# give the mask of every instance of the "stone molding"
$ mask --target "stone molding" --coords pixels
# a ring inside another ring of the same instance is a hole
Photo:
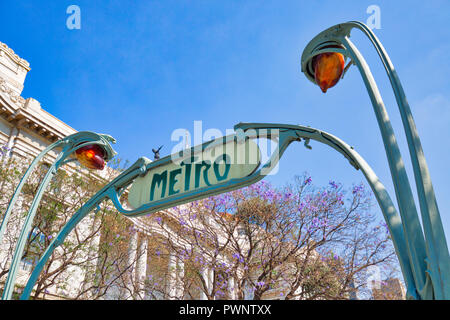
[[[29,71],[31,70],[29,62],[28,62],[24,59],[20,58],[15,52],[4,43],[2,42],[0,42],[0,52],[4,52],[4,53],[8,55],[11,60],[20,66],[27,71]]]

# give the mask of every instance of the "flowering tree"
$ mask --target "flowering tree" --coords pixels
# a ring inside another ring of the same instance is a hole
[[[306,176],[294,178],[293,183],[282,189],[276,189],[264,181],[249,187],[176,208],[169,214],[152,218],[160,229],[157,245],[159,256],[164,255],[169,259],[178,261],[173,271],[182,287],[175,291],[165,283],[153,288],[166,298],[181,298],[234,299],[351,299],[357,291],[362,292],[366,285],[369,267],[376,266],[386,274],[396,271],[396,258],[386,227],[383,223],[376,223],[376,217],[371,211],[371,195],[361,184],[347,190],[332,180],[326,188],[313,187],[311,178]],[[184,273],[179,274],[180,265],[184,268]]]
[[[32,296],[36,298],[54,294],[75,299],[94,299],[111,298],[111,291],[115,299],[183,299],[348,299],[354,297],[356,291],[363,294],[370,277],[369,269],[375,267],[383,271],[383,277],[391,279],[396,270],[397,262],[386,225],[378,222],[371,210],[371,195],[361,184],[348,189],[333,181],[323,188],[314,187],[311,178],[305,175],[295,178],[292,184],[280,189],[263,182],[238,190],[140,218],[147,225],[145,237],[151,235],[147,250],[130,256],[130,240],[136,231],[129,219],[118,214],[112,206],[104,205],[96,212],[89,215],[72,231],[67,239],[51,256],[39,278]],[[82,172],[66,165],[53,179],[39,206],[22,259],[24,265],[33,265],[56,234],[81,205],[121,170],[111,170],[103,177],[96,176],[91,172]],[[45,163],[29,179],[12,215],[0,249],[0,284],[4,283],[20,228],[36,190],[47,169]],[[2,156],[0,160],[0,213],[4,212],[13,192],[29,163],[22,159]],[[140,279],[132,274],[143,254],[147,261],[147,273]],[[370,298],[370,291],[364,297]]]

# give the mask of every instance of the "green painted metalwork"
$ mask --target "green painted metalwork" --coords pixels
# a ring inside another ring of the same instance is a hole
[[[428,169],[411,111],[398,76],[382,44],[371,30],[361,22],[354,21],[334,26],[318,34],[304,49],[301,60],[302,70],[308,79],[315,83],[312,65],[312,58],[322,52],[338,52],[351,59],[351,63],[356,64],[361,74],[369,94],[381,132],[391,172],[402,222],[405,232],[406,243],[418,297],[422,299],[450,299],[450,258],[443,228]],[[404,165],[387,112],[374,79],[366,62],[356,47],[349,39],[352,28],[360,29],[371,41],[380,57],[391,83],[401,115],[410,153],[418,195],[425,237],[424,238],[411,189]]]
[[[233,179],[247,176],[256,170],[259,166],[261,153],[256,143],[251,139],[234,135],[228,135],[211,141],[199,146],[179,152],[165,158],[169,160],[151,166],[144,177],[136,179],[128,193],[128,202],[131,206],[136,208],[151,202],[163,202],[172,203],[172,200],[183,199],[187,196],[201,194],[208,191],[212,186],[223,185]],[[156,186],[160,187],[159,193]]]
[[[35,216],[37,208],[46,188],[61,165],[68,162],[67,157],[73,153],[77,149],[93,143],[100,145],[106,153],[106,160],[110,159],[116,154],[110,145],[110,142],[115,143],[115,140],[111,136],[82,131],[66,137],[52,144],[42,151],[31,163],[16,189],[10,202],[3,218],[0,230],[0,242],[6,229],[12,210],[27,179],[41,159],[49,152],[58,148],[62,148],[62,151],[58,154],[56,159],[47,172],[43,180],[39,186],[36,194],[31,204],[19,237],[17,241],[14,253],[3,292],[2,299],[7,300],[11,299],[12,294],[14,290],[16,278],[20,261],[21,261],[26,241],[29,235],[33,220]]]
[[[120,196],[134,182],[148,173],[170,165],[182,157],[182,153],[174,154],[153,162],[144,157],[140,158],[129,168],[104,187],[81,207],[64,226],[43,254],[33,271],[22,294],[20,299],[28,299],[42,269],[56,247],[62,244],[69,233],[89,212],[98,207],[105,200],[110,200],[121,214],[130,217],[140,216],[250,185],[264,178],[276,166],[287,147],[293,142],[304,140],[306,148],[311,149],[308,141],[313,140],[328,145],[346,157],[355,169],[361,170],[374,193],[389,229],[407,288],[407,297],[411,299],[450,299],[450,259],[443,229],[430,177],[418,135],[411,112],[397,74],[384,48],[371,30],[361,22],[352,22],[336,25],[318,34],[305,48],[301,60],[302,70],[310,81],[315,82],[311,59],[318,54],[325,52],[338,52],[351,59],[351,63],[357,65],[367,89],[375,112],[384,144],[392,177],[400,214],[400,216],[384,186],[364,159],[351,147],[333,135],[313,128],[294,125],[259,123],[241,123],[235,126],[236,134],[224,137],[221,143],[240,140],[265,138],[277,141],[278,147],[265,164],[258,164],[258,168],[246,175],[229,179],[219,179],[215,185],[208,182],[196,189],[185,188],[185,192],[178,193],[173,189],[175,182],[169,179],[169,189],[170,197],[161,197],[143,204],[136,208],[121,203]],[[358,28],[368,37],[375,47],[382,61],[392,85],[400,111],[412,160],[425,236],[423,234],[409,181],[388,115],[382,99],[367,63],[353,43],[349,39],[352,28]],[[55,143],[46,148],[32,163],[19,184],[5,213],[0,230],[0,241],[5,230],[10,214],[24,183],[34,167],[48,151],[60,147],[64,148],[47,173],[33,201],[16,248],[11,269],[2,299],[10,299],[14,286],[18,263],[38,204],[51,177],[62,164],[72,160],[65,160],[74,150],[90,143],[95,142],[103,146],[110,158],[115,154],[108,142],[116,142],[111,137],[88,132],[81,132]],[[217,139],[192,148],[190,152],[203,151],[219,142]],[[177,168],[172,176],[173,180],[179,172]]]
[[[278,140],[278,148],[266,163],[261,165],[256,171],[247,176],[231,180],[219,185],[211,186],[196,193],[185,194],[179,198],[173,198],[169,201],[165,200],[149,204],[145,204],[138,208],[127,208],[122,205],[119,199],[124,190],[139,177],[144,175],[149,171],[160,166],[165,165],[177,158],[177,154],[172,155],[153,162],[144,157],[139,159],[129,168],[104,187],[85,204],[77,212],[64,226],[43,254],[33,271],[22,294],[20,299],[28,299],[42,269],[56,247],[63,243],[65,238],[70,232],[90,211],[99,206],[102,201],[110,199],[121,214],[131,217],[135,217],[169,208],[173,206],[244,187],[254,183],[265,177],[276,165],[286,149],[292,142],[304,140],[306,147],[310,150],[309,141],[314,140],[328,145],[343,155],[355,169],[362,171],[373,191],[379,204],[392,237],[395,249],[399,259],[402,271],[409,288],[414,288],[414,282],[408,258],[405,254],[406,250],[406,244],[399,216],[384,186],[364,159],[351,147],[341,140],[330,134],[313,128],[294,125],[257,123],[241,123],[235,126],[236,135],[228,136],[224,139],[235,139],[239,135],[249,139],[264,138]],[[206,148],[211,142],[202,145],[202,149]]]

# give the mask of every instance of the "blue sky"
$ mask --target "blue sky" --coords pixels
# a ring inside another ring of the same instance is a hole
[[[447,237],[450,237],[450,195],[448,162],[450,158],[450,59],[450,4],[447,0],[423,1],[262,1],[199,0],[195,1],[15,1],[1,0],[0,5],[0,39],[31,64],[22,96],[36,98],[46,110],[78,130],[87,130],[111,134],[119,141],[115,146],[120,158],[134,161],[141,156],[152,157],[151,149],[163,144],[162,155],[167,155],[178,142],[170,140],[174,129],[185,128],[192,132],[195,120],[203,121],[203,129],[216,128],[224,132],[239,122],[270,122],[308,125],[334,134],[353,146],[369,163],[395,199],[392,183],[380,134],[369,98],[356,68],[351,67],[344,80],[324,94],[300,73],[300,56],[308,41],[321,31],[335,24],[352,20],[366,21],[370,14],[365,12],[370,4],[381,8],[381,29],[374,30],[388,52],[401,79],[414,115],[430,170]],[[282,157],[278,173],[266,179],[279,186],[289,181],[293,175],[308,171],[317,185],[326,185],[332,179],[349,186],[364,181],[361,172],[354,170],[342,156],[326,146],[312,143],[313,149],[308,151],[302,144],[292,145]],[[368,61],[384,99],[412,182],[413,177],[401,121],[389,82],[375,51],[359,31],[353,31],[352,38]],[[81,8],[81,30],[70,30],[66,27],[67,7],[73,3]]]

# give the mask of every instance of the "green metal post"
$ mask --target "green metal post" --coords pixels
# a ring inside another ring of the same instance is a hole
[[[18,185],[9,203],[6,211],[2,220],[0,231],[0,242],[2,241],[5,230],[9,221],[10,215],[18,198],[23,187],[30,174],[31,174],[35,167],[44,156],[50,151],[64,144],[65,142],[64,140],[60,140],[50,145],[39,154],[32,162],[25,173]]]
[[[77,149],[87,145],[95,143],[103,147],[106,153],[107,160],[111,159],[115,154],[108,142],[116,142],[112,137],[105,135],[101,135],[90,132],[79,132],[61,140],[49,146],[37,156],[28,169],[18,186],[9,204],[7,211],[3,220],[2,225],[5,229],[11,212],[17,198],[27,178],[39,161],[51,150],[59,146],[63,146],[63,150],[58,155],[55,161],[48,170],[43,180],[39,186],[36,194],[31,204],[19,237],[16,246],[10,267],[2,296],[2,300],[10,300],[13,293],[19,265],[22,258],[25,245],[38,207],[46,188],[50,182],[53,176],[64,162],[66,158],[70,155]]]
[[[394,92],[399,109],[407,141],[412,163],[421,213],[427,248],[429,257],[428,261],[431,267],[431,277],[435,287],[436,299],[450,299],[450,257],[446,239],[431,179],[419,136],[409,104],[397,73],[386,51],[381,43],[372,30],[362,23],[357,21],[352,21],[346,24],[352,25],[362,31],[369,39],[374,46],[384,66]]]
[[[373,32],[361,22],[352,21],[332,27],[320,33],[307,45],[302,56],[302,70],[310,81],[315,82],[311,70],[312,57],[323,52],[339,52],[351,58],[353,63],[357,65],[369,94],[376,114],[386,151],[404,227],[416,283],[420,298],[425,299],[450,299],[450,258],[441,220],[430,177],[420,141],[409,106],[398,76],[384,48]],[[401,115],[413,167],[422,217],[423,227],[423,233],[417,214],[409,183],[388,116],[377,87],[369,68],[359,51],[349,39],[351,28],[358,28],[367,36],[377,50],[391,83]],[[423,236],[425,232],[425,241]]]
[[[130,167],[99,191],[92,197],[70,218],[47,248],[39,260],[28,280],[20,299],[25,300],[29,299],[33,288],[45,264],[52,254],[55,249],[62,244],[68,235],[76,226],[80,221],[103,201],[110,196],[111,191],[119,189],[124,190],[125,187],[138,176],[144,172],[144,166],[151,161],[143,157],[139,159]]]
[[[7,300],[11,299],[20,262],[22,258],[24,249],[32,224],[35,214],[44,192],[57,170],[63,157],[67,153],[67,145],[60,154],[53,165],[49,168],[43,180],[40,185],[32,202],[20,235],[17,242],[15,251],[9,270],[2,297],[3,300]]]
[[[428,279],[425,273],[426,267],[426,247],[421,226],[409,181],[391,123],[377,86],[368,66],[365,60],[357,49],[346,36],[341,40],[352,59],[358,67],[373,105],[383,140],[393,181],[403,225],[404,225],[406,240],[409,250],[412,262],[413,274],[416,280],[417,288],[421,297],[425,299],[432,299],[432,289],[427,283]]]

